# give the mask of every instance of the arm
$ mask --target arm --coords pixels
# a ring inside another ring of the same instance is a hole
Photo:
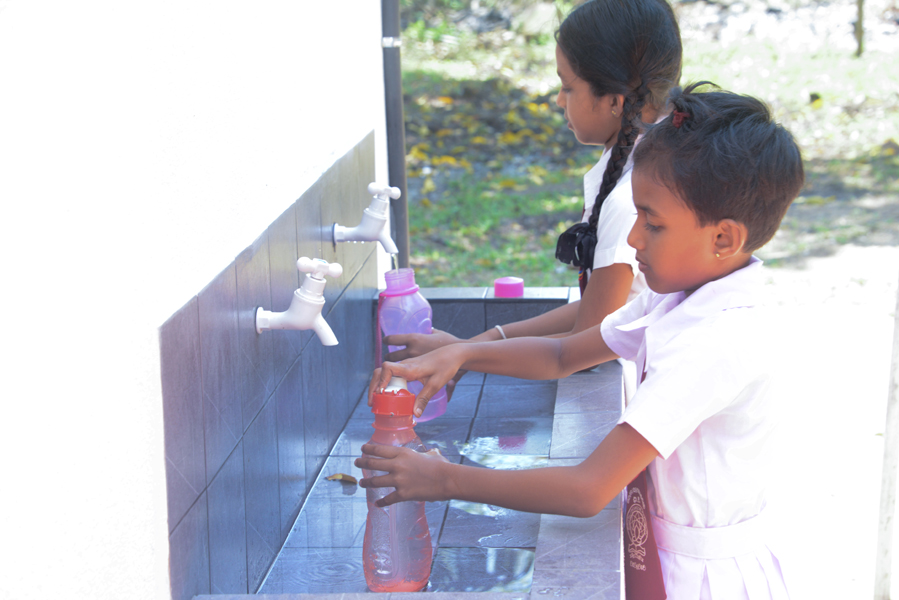
[[[402,377],[408,381],[419,381],[423,383],[423,388],[416,398],[415,415],[420,416],[429,399],[454,376],[459,368],[535,380],[545,380],[561,378],[580,370],[617,358],[616,354],[607,346],[601,335],[600,326],[596,326],[580,333],[563,338],[519,338],[494,342],[453,344],[416,358],[409,359],[400,363],[385,362],[380,369],[376,369],[369,387],[369,405],[374,392],[387,386],[392,376]]]
[[[583,331],[600,323],[604,317],[625,304],[633,281],[633,271],[629,264],[617,263],[593,271],[581,300],[564,305],[533,318],[502,325],[507,338],[548,336],[562,337]],[[398,361],[422,355],[452,343],[496,341],[503,339],[498,330],[492,328],[467,340],[462,340],[450,334],[437,330],[432,334],[403,334],[385,337],[387,344],[406,348],[389,353],[385,358],[390,361]]]
[[[654,447],[626,423],[615,427],[587,459],[577,466],[516,470],[498,470],[467,466],[441,461],[408,449],[366,444],[361,450],[367,455],[355,460],[356,466],[366,469],[385,471],[386,475],[361,479],[360,487],[393,487],[397,489],[377,503],[383,506],[406,500],[435,501],[456,499],[502,506],[513,510],[587,517],[597,514],[643,469],[658,455]]]

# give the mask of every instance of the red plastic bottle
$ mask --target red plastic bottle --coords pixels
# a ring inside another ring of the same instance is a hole
[[[366,582],[372,592],[420,591],[427,585],[431,569],[432,555],[431,539],[425,513],[424,502],[407,501],[380,508],[374,505],[375,501],[393,492],[395,488],[367,488],[368,514],[363,545],[363,565]],[[383,393],[374,395],[372,408],[375,418],[373,426],[375,431],[369,443],[411,448],[422,453],[427,450],[415,432],[412,414],[415,396],[406,389],[406,381],[400,378],[393,378]],[[365,478],[385,474],[379,471],[362,470]]]

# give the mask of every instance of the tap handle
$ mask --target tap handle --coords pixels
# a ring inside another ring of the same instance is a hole
[[[373,182],[368,185],[368,192],[374,196],[378,197],[383,200],[387,200],[388,197],[392,199],[397,199],[401,196],[401,192],[400,188],[381,185],[376,182]]]
[[[306,257],[301,257],[297,262],[297,268],[302,272],[304,272],[317,279],[324,279],[325,274],[334,278],[342,276],[343,268],[339,263],[330,263],[318,258],[313,259]]]

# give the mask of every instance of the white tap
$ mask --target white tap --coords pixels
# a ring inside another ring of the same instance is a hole
[[[402,191],[396,187],[385,186],[372,182],[368,187],[368,192],[373,195],[370,206],[364,210],[361,222],[358,226],[350,228],[334,223],[332,229],[332,243],[347,241],[379,241],[387,254],[397,254],[398,250],[389,233],[388,221],[389,199],[398,199]]]
[[[286,312],[275,313],[259,307],[256,313],[256,329],[257,333],[273,329],[313,330],[318,336],[323,345],[328,346],[338,345],[338,341],[321,313],[324,302],[323,293],[326,283],[324,276],[339,277],[343,270],[340,264],[327,262],[323,260],[301,257],[297,262],[297,268],[306,275],[300,288],[295,291],[289,308]]]

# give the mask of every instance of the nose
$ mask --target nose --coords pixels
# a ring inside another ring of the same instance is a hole
[[[642,248],[640,232],[639,231],[639,218],[635,222],[632,228],[627,237],[627,243],[632,247],[638,250]]]
[[[565,106],[565,103],[563,99],[564,94],[561,90],[556,94],[555,100],[556,104],[561,108],[564,110]]]

